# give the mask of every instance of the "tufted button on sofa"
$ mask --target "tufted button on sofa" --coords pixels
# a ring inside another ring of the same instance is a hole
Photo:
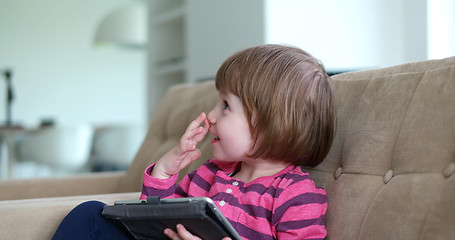
[[[313,169],[307,169],[312,175],[315,181],[327,189],[329,202],[326,222],[330,239],[455,239],[455,158],[455,57],[442,60],[418,62],[382,69],[343,74],[334,76],[336,91],[337,114],[338,118],[336,136],[328,157],[318,166]]]
[[[327,239],[432,239],[455,239],[455,57],[417,62],[384,68],[340,74],[333,77],[336,89],[337,129],[333,145],[326,159],[314,168],[302,168],[310,173],[316,184],[325,188],[328,195],[328,209],[326,217]],[[117,173],[92,174],[58,179],[7,181],[0,182],[0,202],[0,239],[49,239],[62,219],[74,206],[83,201],[95,199],[110,203],[116,200],[138,198],[144,169],[177,143],[188,123],[203,111],[207,112],[215,105],[217,95],[213,81],[194,85],[178,85],[171,88],[164,97],[150,125],[147,135],[127,172]],[[181,174],[194,170],[204,161],[211,157],[210,136],[200,144],[203,155],[199,161],[192,164]]]

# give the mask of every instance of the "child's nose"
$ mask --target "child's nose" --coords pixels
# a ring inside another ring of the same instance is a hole
[[[215,112],[215,108],[213,109],[208,113],[207,118],[210,124],[215,124],[216,122]]]

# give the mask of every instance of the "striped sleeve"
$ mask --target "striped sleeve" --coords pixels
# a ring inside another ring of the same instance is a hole
[[[174,175],[168,179],[160,179],[150,176],[150,172],[151,173],[155,164],[152,164],[145,170],[143,180],[142,190],[141,195],[141,199],[145,199],[148,196],[158,196],[162,198],[173,198],[186,197],[188,196],[187,191],[189,182],[189,178],[194,174],[194,172],[189,174],[177,185],[178,174]]]
[[[321,188],[317,188],[314,183],[310,178],[306,178],[305,180],[299,181],[286,187],[275,203],[276,203],[272,219],[272,223],[275,227],[278,240],[279,239],[324,239],[327,234],[325,227],[324,217],[327,207],[327,198],[325,190]]]

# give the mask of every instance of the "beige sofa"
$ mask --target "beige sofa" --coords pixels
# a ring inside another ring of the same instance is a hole
[[[316,183],[327,190],[329,202],[326,223],[329,239],[455,239],[455,57],[444,59],[411,63],[387,68],[342,74],[333,77],[336,86],[337,122],[337,133],[331,150],[324,162],[312,169],[308,169]],[[212,82],[195,85],[179,85],[171,88],[162,101],[145,139],[128,171],[123,173],[92,174],[67,178],[0,182],[0,218],[0,239],[49,239],[62,219],[76,204],[88,200],[96,199],[110,203],[114,200],[139,198],[143,170],[176,143],[189,122],[202,111],[208,111],[216,102],[216,91]],[[204,154],[199,162],[192,164],[188,170],[194,169],[211,155],[208,137],[200,146]]]

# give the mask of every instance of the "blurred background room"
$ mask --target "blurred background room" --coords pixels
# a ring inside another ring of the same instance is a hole
[[[178,83],[190,84],[213,79],[217,69],[224,59],[237,51],[250,46],[268,43],[277,43],[293,45],[306,50],[322,61],[330,74],[396,65],[408,62],[455,56],[455,1],[447,0],[186,0],[0,0],[0,179],[61,176],[96,171],[119,171],[127,168],[144,137],[157,105],[167,88]]]

